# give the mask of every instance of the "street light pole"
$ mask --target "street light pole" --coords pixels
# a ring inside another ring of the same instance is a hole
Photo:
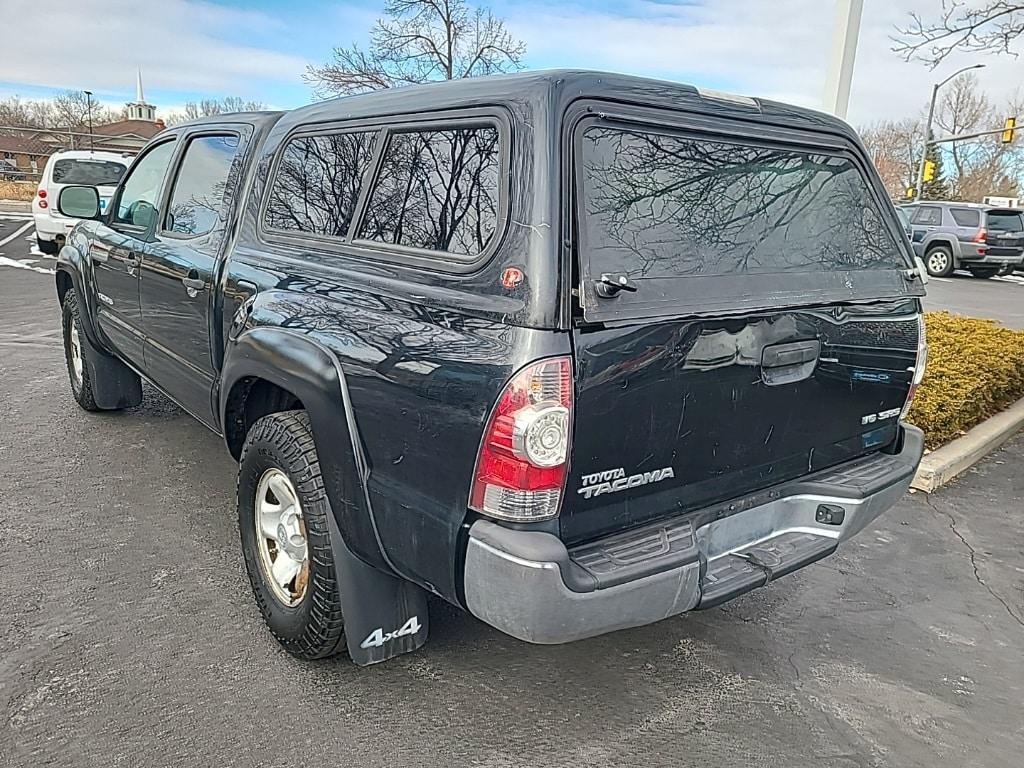
[[[84,92],[87,98],[87,111],[90,142],[90,152],[94,151],[93,123],[92,116],[92,101],[91,103],[92,92],[86,89]]]
[[[833,55],[826,77],[824,100],[824,106],[827,111],[843,119],[847,116],[855,60],[856,56],[864,0],[839,0],[832,47]]]
[[[933,86],[924,135],[924,144],[918,170],[915,188],[916,200],[920,201],[923,196],[923,179],[928,150],[932,142],[931,130],[938,93],[940,88],[954,78],[967,71],[984,68],[986,64],[977,64],[962,68]]]

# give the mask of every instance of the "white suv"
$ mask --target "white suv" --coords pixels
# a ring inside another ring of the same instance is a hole
[[[57,253],[65,240],[66,235],[79,220],[60,215],[57,209],[57,200],[60,190],[67,185],[83,185],[96,186],[100,194],[100,207],[104,209],[132,158],[130,155],[100,151],[78,150],[63,150],[51,155],[43,171],[38,189],[32,205],[36,230],[38,249],[46,254],[53,255]]]

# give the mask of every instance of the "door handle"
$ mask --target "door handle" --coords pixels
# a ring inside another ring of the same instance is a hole
[[[820,341],[816,339],[780,344],[763,348],[761,367],[762,381],[769,386],[774,386],[802,381],[812,375],[818,363],[820,352]]]
[[[193,269],[186,276],[181,279],[182,283],[185,287],[189,296],[192,297],[196,296],[198,292],[206,288],[206,284],[204,280],[199,277],[197,270]]]
[[[125,262],[126,266],[126,270],[129,275],[135,275],[135,269],[141,264],[141,255],[133,251],[129,250]]]

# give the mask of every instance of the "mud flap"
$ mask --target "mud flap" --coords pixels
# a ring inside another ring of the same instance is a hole
[[[118,359],[96,348],[86,334],[80,334],[80,344],[82,345],[84,362],[89,371],[95,404],[102,409],[118,409],[134,407],[142,402],[141,378]]]
[[[427,641],[429,627],[427,593],[419,586],[369,565],[352,553],[345,544],[334,518],[330,514],[329,522],[333,555],[341,598],[347,647],[352,661],[358,665],[365,666],[385,661],[399,655],[416,650]]]

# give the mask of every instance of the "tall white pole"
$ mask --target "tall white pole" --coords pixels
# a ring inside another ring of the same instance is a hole
[[[824,109],[845,120],[848,110],[850,93],[863,7],[863,0],[838,0],[837,16],[832,48],[832,55],[826,80],[824,103]]]

